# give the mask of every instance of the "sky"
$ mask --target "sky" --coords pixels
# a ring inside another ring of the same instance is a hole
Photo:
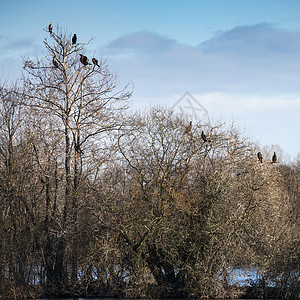
[[[296,158],[300,150],[300,0],[158,0],[51,0],[0,0],[0,82],[13,80],[20,75],[22,68],[22,57],[34,57],[43,53],[43,39],[48,35],[44,30],[51,21],[55,29],[57,25],[77,34],[79,42],[87,42],[93,38],[87,49],[87,55],[105,58],[111,70],[118,74],[120,88],[129,82],[133,83],[132,107],[140,110],[159,105],[184,111],[199,120],[208,118],[211,123],[219,120],[233,122],[262,147],[266,145],[278,145],[284,152],[285,157]]]

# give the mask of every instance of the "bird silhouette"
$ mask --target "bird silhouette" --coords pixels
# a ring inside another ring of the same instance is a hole
[[[272,163],[276,163],[277,161],[277,156],[275,152],[274,153],[272,159]]]
[[[50,33],[51,35],[52,33],[53,26],[51,22],[50,23],[48,27],[48,29]]]
[[[186,134],[190,132],[192,128],[192,121],[190,121],[189,125],[185,128],[185,132],[184,133]]]
[[[59,66],[57,60],[56,61],[55,57],[53,57],[53,64],[55,67],[56,68],[60,67]]]
[[[98,63],[98,60],[96,58],[92,58],[92,61],[94,65],[100,67]]]
[[[77,144],[76,143],[74,147],[76,152],[80,154],[83,154],[83,150],[79,147],[81,146]]]
[[[263,162],[263,157],[260,151],[259,153],[258,151],[257,156],[258,158],[261,163]]]
[[[204,142],[208,142],[207,136],[203,133],[205,132],[203,131],[202,130],[201,137],[202,138]]]
[[[75,45],[77,41],[77,37],[75,33],[72,38],[72,44]]]
[[[81,54],[80,55],[80,62],[84,65],[88,65],[89,63],[89,59],[85,56]]]

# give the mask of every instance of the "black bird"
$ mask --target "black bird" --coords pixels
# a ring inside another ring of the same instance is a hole
[[[75,45],[77,41],[77,37],[75,33],[72,38],[72,44]]]
[[[59,66],[57,60],[56,61],[55,57],[53,57],[53,64],[55,67],[56,68],[60,67]]]
[[[100,67],[98,63],[98,60],[96,58],[92,58],[92,61],[94,65]]]
[[[48,29],[50,33],[51,35],[52,33],[53,26],[51,22],[50,23],[48,27]]]
[[[76,152],[80,154],[83,154],[83,152],[80,147],[80,145],[76,144],[75,143],[75,147],[74,147]]]
[[[258,151],[257,156],[258,158],[261,163],[263,162],[263,157],[260,151],[259,153]]]
[[[274,153],[272,159],[272,163],[276,163],[277,159],[277,156],[275,152]]]
[[[80,55],[80,62],[84,65],[88,65],[89,63],[89,59],[85,56],[81,54]]]
[[[184,133],[186,134],[190,132],[192,128],[192,121],[190,121],[189,125],[185,128],[185,132]]]
[[[208,142],[207,136],[203,133],[205,132],[203,131],[202,130],[201,137],[202,138],[204,142]]]

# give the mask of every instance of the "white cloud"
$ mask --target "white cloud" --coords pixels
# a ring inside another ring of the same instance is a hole
[[[132,79],[137,88],[138,94],[162,96],[183,92],[187,90],[195,92],[210,92],[214,91],[229,92],[283,94],[296,92],[300,94],[300,32],[292,32],[280,29],[267,24],[259,24],[252,26],[238,27],[226,32],[221,33],[209,40],[201,43],[196,47],[181,44],[173,40],[152,33],[142,32],[125,35],[110,43],[106,49],[110,64],[122,77]]]

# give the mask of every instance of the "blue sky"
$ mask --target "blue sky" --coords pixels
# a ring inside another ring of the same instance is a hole
[[[35,1],[31,0],[0,0],[0,81],[14,79],[20,72],[22,64],[21,56],[30,56],[41,55],[43,50],[43,38],[47,35],[43,30],[51,22],[67,28],[71,33],[77,33],[80,42],[87,42],[92,36],[94,39],[87,49],[87,54],[106,58],[111,69],[119,74],[120,85],[130,81],[134,82],[133,106],[139,108],[147,108],[151,105],[173,106],[187,91],[208,111],[211,119],[219,119],[233,121],[253,139],[258,141],[262,146],[266,144],[278,144],[293,160],[300,151],[300,0],[225,0],[193,1],[163,0],[159,1],[131,0],[88,0],[84,1],[70,0]]]

